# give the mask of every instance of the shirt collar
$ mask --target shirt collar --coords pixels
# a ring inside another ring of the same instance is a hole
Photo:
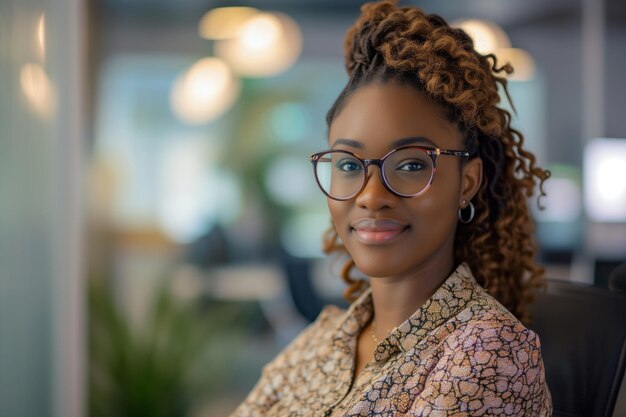
[[[356,350],[357,339],[362,329],[368,324],[372,317],[373,313],[373,303],[371,293],[371,287],[368,287],[349,307],[338,324],[333,339],[333,343],[335,347],[353,354]]]
[[[378,345],[374,353],[375,361],[385,361],[393,354],[401,350],[406,352],[414,347],[430,332],[445,323],[448,319],[457,315],[474,296],[476,291],[481,288],[473,276],[470,269],[466,263],[461,263],[426,302],[404,322],[399,325],[393,332]],[[373,313],[373,304],[371,292],[370,287],[355,301],[351,304],[337,328],[333,340],[334,346],[352,353],[356,352],[356,345],[358,337],[361,331],[370,321]]]

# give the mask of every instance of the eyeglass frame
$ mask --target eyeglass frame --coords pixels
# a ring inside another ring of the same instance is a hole
[[[367,184],[369,177],[368,167],[372,165],[378,166],[382,182],[385,188],[391,193],[396,196],[404,198],[412,198],[420,196],[429,189],[433,181],[436,171],[436,163],[438,155],[445,155],[466,158],[470,158],[471,154],[467,151],[462,150],[442,149],[435,147],[409,145],[393,149],[379,159],[365,159],[350,151],[342,149],[330,149],[312,154],[309,158],[313,166],[314,174],[318,186],[327,197],[337,201],[347,201],[353,199],[361,193]],[[389,156],[398,151],[411,148],[416,148],[426,153],[431,159],[433,163],[431,175],[427,184],[418,194],[403,194],[393,190],[389,184],[384,172],[383,165]],[[359,161],[364,168],[364,179],[360,189],[350,196],[345,198],[339,198],[331,196],[324,188],[321,184],[317,174],[317,164],[322,156],[331,152],[338,152],[350,155]]]

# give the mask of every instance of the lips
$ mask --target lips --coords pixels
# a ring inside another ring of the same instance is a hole
[[[390,243],[398,238],[410,227],[408,224],[392,219],[380,219],[364,218],[355,222],[351,225],[351,229],[355,232],[357,239],[363,243],[368,244],[385,244]]]

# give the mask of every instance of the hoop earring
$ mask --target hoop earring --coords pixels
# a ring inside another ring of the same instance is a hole
[[[458,211],[458,218],[461,223],[466,224],[470,223],[473,219],[475,214],[475,208],[472,202],[470,200],[469,206],[470,210],[470,214],[468,219],[464,219],[463,216],[462,212],[463,208],[459,208]]]

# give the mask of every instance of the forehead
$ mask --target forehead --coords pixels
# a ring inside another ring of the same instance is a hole
[[[361,148],[369,152],[383,152],[389,150],[398,139],[410,137],[423,137],[442,149],[460,149],[462,145],[462,135],[455,125],[447,121],[441,108],[413,87],[392,82],[384,84],[376,83],[361,87],[350,96],[330,126],[329,135],[329,143],[331,148],[338,139],[356,140],[362,144]]]

